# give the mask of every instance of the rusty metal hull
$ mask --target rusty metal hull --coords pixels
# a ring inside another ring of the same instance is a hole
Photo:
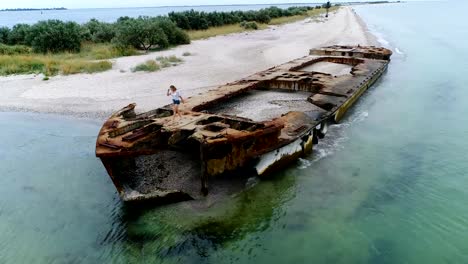
[[[370,86],[375,83],[386,69],[392,52],[383,48],[354,46],[334,46],[310,50],[310,55],[278,66],[192,97],[181,108],[183,116],[175,122],[171,121],[172,110],[169,105],[139,115],[135,111],[135,104],[130,105],[112,115],[104,124],[98,136],[96,146],[96,154],[102,161],[116,188],[124,201],[158,200],[164,202],[170,202],[200,198],[218,188],[217,182],[237,184],[237,179],[252,175],[264,176],[311,152],[315,143],[325,134],[328,123],[340,121],[347,111]],[[269,92],[278,91],[293,93],[305,93],[303,100],[286,101],[279,98],[277,104],[286,105],[285,111],[274,118],[253,121],[249,116],[231,115],[217,112],[216,107],[238,99],[257,91]]]

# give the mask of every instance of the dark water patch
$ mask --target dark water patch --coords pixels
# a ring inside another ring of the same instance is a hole
[[[431,84],[431,87],[428,89],[433,89],[433,96],[432,100],[427,101],[431,103],[427,106],[435,109],[437,114],[441,114],[447,116],[451,115],[455,105],[457,103],[458,85],[453,81],[448,78],[445,80],[437,81]]]
[[[272,180],[263,180],[246,190],[230,198],[235,201],[226,209],[226,213],[209,216],[211,209],[201,209],[206,211],[207,216],[197,216],[194,223],[190,226],[180,225],[169,227],[163,222],[159,222],[156,218],[154,223],[140,222],[142,217],[150,217],[158,212],[162,208],[156,208],[146,212],[142,209],[126,209],[126,216],[129,212],[132,216],[126,217],[127,225],[126,243],[138,245],[139,249],[146,252],[149,246],[155,244],[158,248],[156,254],[157,258],[179,260],[185,263],[207,263],[216,252],[245,239],[248,234],[266,232],[271,226],[271,222],[275,221],[280,207],[289,196],[289,190],[295,181],[292,177],[281,175],[275,175]],[[159,228],[153,228],[157,226],[166,226]],[[228,260],[235,263],[235,259]],[[213,207],[224,206],[219,204]]]
[[[24,185],[23,188],[22,186],[23,191],[28,192],[37,192],[38,190],[33,186]]]
[[[427,146],[417,143],[410,143],[401,148],[396,159],[399,169],[395,168],[395,169],[382,175],[383,179],[375,186],[370,189],[366,198],[356,209],[352,217],[363,217],[369,215],[381,213],[385,210],[381,207],[397,202],[399,199],[403,199],[411,193],[418,181],[419,177],[424,176],[424,154],[427,153]]]
[[[370,255],[367,264],[386,264],[399,263],[395,250],[395,243],[390,240],[386,239],[376,239],[370,242],[369,251]]]
[[[242,195],[239,199],[237,208],[236,208],[234,213],[220,219],[210,219],[196,226],[196,227],[189,231],[190,235],[194,236],[203,241],[208,241],[215,246],[221,246],[226,243],[235,240],[242,239],[247,234],[254,231],[261,231],[267,229],[273,214],[275,206],[266,202],[261,208],[255,205],[258,201],[248,195]],[[257,210],[251,210],[254,205]]]
[[[360,168],[356,168],[352,173],[352,177],[358,177],[360,174],[361,169]]]
[[[301,232],[307,229],[308,223],[311,218],[312,218],[312,214],[307,211],[295,211],[284,216],[282,217],[288,219],[288,220],[285,224],[284,223],[282,228],[289,232],[293,233],[294,232]]]

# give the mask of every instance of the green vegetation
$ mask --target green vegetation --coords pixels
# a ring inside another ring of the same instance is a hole
[[[31,46],[30,38],[28,38],[30,32],[31,26],[27,24],[17,24],[8,32],[8,37],[5,39],[8,41],[4,42],[4,44],[15,45],[26,45]]]
[[[58,56],[44,55],[18,55],[10,56],[0,55],[0,75],[23,74],[37,74],[41,73],[47,76],[51,76],[59,74],[64,74],[64,75],[80,73],[90,73],[101,72],[112,68],[112,64],[108,61],[89,61],[81,59],[66,60],[56,57]]]
[[[8,38],[10,33],[10,29],[7,27],[0,27],[0,43],[8,43]]]
[[[43,74],[47,76],[53,76],[59,74],[92,73],[104,71],[112,68],[111,62],[101,60],[121,56],[127,54],[136,54],[136,51],[132,49],[122,51],[109,44],[83,44],[80,53],[37,54],[32,51],[32,49],[24,46],[9,46],[0,44],[0,75],[23,74]]]
[[[141,17],[137,18],[121,18],[116,24],[116,34],[113,40],[116,45],[120,47],[126,47],[131,46],[137,49],[142,49],[146,51],[153,48],[163,49],[172,46],[190,43],[190,39],[186,33],[175,25],[173,22],[166,18],[160,17],[153,18],[149,17]]]
[[[164,57],[160,56],[162,57],[157,57],[156,59],[160,64],[162,68],[171,67],[171,66],[175,66],[183,62],[183,60],[174,56]]]
[[[92,42],[97,43],[107,43],[112,41],[116,34],[113,24],[101,22],[95,19],[91,19],[90,21],[86,23],[82,26],[81,33],[83,40]]]
[[[251,29],[252,30],[257,30],[259,28],[256,22],[250,22],[244,21],[240,23],[240,26],[245,29],[247,30]]]
[[[191,42],[186,32],[179,28],[168,17],[144,17],[134,18],[122,17],[115,23],[104,23],[93,19],[82,25],[72,22],[64,22],[57,20],[41,21],[33,25],[17,24],[12,28],[0,27],[0,75],[42,73],[47,76],[61,74],[90,73],[104,71],[113,67],[109,61],[98,61],[117,57],[135,55],[139,54],[138,50],[162,49]]]
[[[101,43],[97,44],[93,43],[83,43],[82,45],[81,52],[76,54],[68,54],[69,56],[83,58],[91,60],[99,60],[108,59],[125,56],[131,56],[140,54],[141,53],[132,47],[118,47],[112,44],[108,43]]]
[[[156,60],[147,60],[146,62],[138,65],[134,68],[132,70],[133,72],[142,71],[152,72],[157,71],[161,69],[161,67]]]
[[[74,22],[64,22],[57,20],[49,20],[45,21],[41,21],[35,24],[25,33],[26,45],[30,45],[36,53],[55,53],[67,51],[70,52],[79,52],[81,48],[81,44],[82,40],[80,32],[80,25]]]
[[[188,34],[191,40],[195,40],[208,38],[220,35],[224,35],[228,34],[244,32],[251,29],[247,29],[241,26],[241,23],[236,23],[238,24],[226,25],[217,27],[213,27],[206,30],[189,30]],[[287,16],[279,17],[271,19],[268,24],[258,24],[258,29],[264,29],[268,27],[268,25],[279,25],[283,24],[290,23],[302,20],[308,17],[314,17],[322,14],[326,12],[326,10],[320,6],[310,9],[304,14],[297,15],[291,16]],[[329,11],[333,11],[338,9],[338,7],[332,7]]]
[[[13,55],[26,54],[30,54],[32,51],[32,49],[26,46],[19,45],[11,46],[3,44],[0,44],[0,55]]]
[[[276,7],[271,7],[255,11],[243,11],[221,12],[201,12],[193,10],[181,12],[172,12],[168,15],[170,19],[176,23],[178,27],[187,30],[205,30],[211,27],[217,27],[227,25],[237,24],[243,21],[250,22],[255,22],[263,24],[267,24],[274,18],[294,16],[299,15],[305,15],[308,10],[314,9],[314,7],[291,7],[287,9],[283,9]]]
[[[133,72],[142,71],[152,72],[160,70],[161,68],[165,68],[178,65],[179,64],[183,62],[183,60],[175,56],[172,56],[166,57],[161,56],[156,58],[156,60],[148,60],[145,62],[136,66],[136,67],[132,69]]]

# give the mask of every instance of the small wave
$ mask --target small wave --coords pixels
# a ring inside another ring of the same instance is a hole
[[[388,41],[381,37],[380,37],[376,40],[384,46],[389,46],[390,44]]]
[[[397,48],[395,48],[395,52],[398,54],[403,55],[406,54]]]
[[[370,114],[366,111],[364,111],[360,113],[349,122],[349,123],[360,122],[366,119],[369,115]]]
[[[316,162],[326,157],[334,154],[338,150],[342,149],[344,144],[349,138],[345,134],[348,128],[355,123],[360,122],[366,119],[369,115],[368,111],[363,111],[357,113],[351,118],[346,122],[331,125],[327,134],[325,138],[320,140],[318,144],[313,146],[313,152],[309,159],[299,158],[299,164],[298,169],[304,170],[312,166]]]
[[[312,162],[306,159],[299,158],[299,164],[300,162],[299,169],[305,169],[311,166],[312,164]]]
[[[314,148],[313,153],[310,160],[301,158],[299,160],[299,165],[298,169],[303,170],[304,170],[310,167],[316,162],[334,153],[334,151],[335,147],[331,146],[324,146],[322,147],[318,147]]]
[[[330,155],[332,155],[337,148],[336,144],[335,146],[332,146],[328,145],[330,146],[325,146],[322,148],[318,148],[316,149],[314,155],[313,153],[313,158],[312,162],[316,162]]]
[[[377,41],[385,47],[389,47],[391,46],[389,41],[385,38],[384,34],[383,34],[377,29],[373,29],[369,31],[377,38]]]

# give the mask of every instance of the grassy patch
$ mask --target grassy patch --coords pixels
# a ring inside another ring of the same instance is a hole
[[[245,29],[258,30],[258,24],[255,22],[251,21],[251,22],[244,21],[240,23],[240,26]]]
[[[132,72],[144,71],[148,72],[152,72],[157,71],[161,69],[161,67],[156,60],[147,60],[147,61],[141,64],[139,64],[135,67],[132,70]]]
[[[71,61],[66,61],[60,65],[60,73],[66,75],[80,73],[94,73],[106,71],[112,68],[112,63],[108,61],[103,61],[93,62],[78,60],[69,60]]]
[[[117,48],[110,44],[83,44],[82,49],[80,53],[70,53],[44,54],[32,53],[30,48],[23,46],[9,46],[0,44],[0,75],[5,76],[15,74],[38,74],[42,73],[47,76],[62,74],[66,75],[80,73],[93,73],[106,71],[112,68],[112,62],[102,60],[119,57],[141,54],[133,48]]]
[[[0,43],[0,55],[13,55],[28,54],[32,53],[32,49],[29,47],[20,45],[16,45],[12,46],[3,44]]]
[[[109,59],[114,58],[125,56],[130,56],[142,54],[135,49],[131,47],[123,48],[118,48],[109,43],[103,44],[86,43],[82,45],[82,49],[80,53],[75,54],[82,58],[97,60]]]
[[[47,76],[53,76],[59,74],[92,73],[105,71],[112,68],[112,63],[108,61],[91,61],[83,59],[76,59],[68,60],[52,55],[41,55],[34,54],[30,55],[0,55],[0,75],[7,76],[5,75],[20,74],[39,74],[41,73]]]
[[[156,60],[160,63],[161,67],[165,68],[168,67],[175,66],[183,62],[183,60],[175,56],[163,57],[161,56],[156,58]]]
[[[158,57],[154,60],[147,60],[147,61],[143,63],[138,65],[132,69],[132,72],[142,71],[151,72],[157,71],[161,69],[161,68],[165,68],[178,65],[179,64],[183,62],[183,60],[175,56],[171,56],[165,57],[162,56]]]
[[[235,33],[239,33],[252,30],[253,29],[247,29],[243,27],[239,24],[228,25],[217,27],[213,27],[206,30],[191,30],[186,32],[189,34],[191,40],[205,39],[208,38],[221,35],[225,35]],[[322,8],[318,9],[309,10],[306,15],[301,15],[286,17],[275,18],[271,20],[269,24],[258,24],[258,28],[259,30],[268,28],[269,25],[278,25],[290,23],[299,21],[311,17],[315,17],[326,13],[326,9]],[[329,9],[330,13],[334,11],[338,10],[339,7],[333,7]]]

